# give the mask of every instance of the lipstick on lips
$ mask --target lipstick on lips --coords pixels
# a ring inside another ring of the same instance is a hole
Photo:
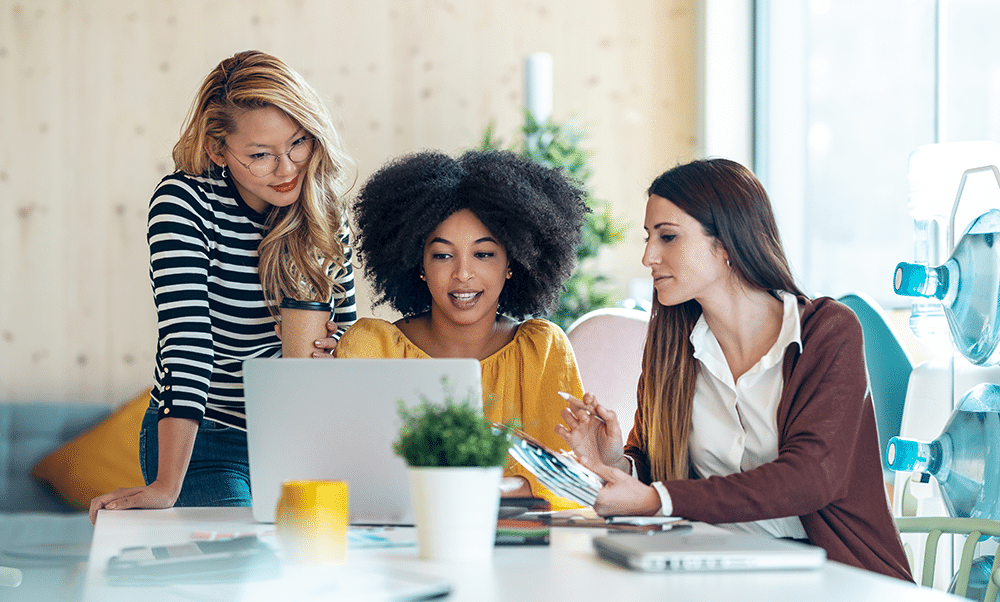
[[[291,181],[283,184],[277,185],[270,185],[268,186],[277,192],[282,193],[286,193],[292,190],[296,187],[298,180],[298,175]]]

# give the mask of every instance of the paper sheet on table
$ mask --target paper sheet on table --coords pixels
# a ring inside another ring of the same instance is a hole
[[[411,527],[382,526],[372,527],[353,526],[348,529],[348,549],[358,549],[415,546],[417,542],[415,529]]]

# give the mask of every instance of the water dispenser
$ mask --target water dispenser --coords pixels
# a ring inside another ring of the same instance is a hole
[[[896,516],[969,516],[1000,520],[1000,506],[995,500],[1000,482],[1000,422],[1000,255],[1000,159],[1000,145],[993,143],[954,143],[921,147],[910,158],[910,207],[914,222],[915,243],[914,262],[900,263],[892,277],[897,293],[914,297],[910,325],[917,338],[941,351],[938,356],[913,368],[909,381],[899,435],[885,450],[887,463],[897,471],[892,496]],[[945,557],[938,560],[939,571],[947,574],[949,551],[941,550]],[[984,550],[995,550],[995,543],[986,543]],[[948,583],[949,573],[936,580]],[[915,552],[921,553],[922,545],[913,545]],[[937,197],[938,206],[932,206],[931,199]]]

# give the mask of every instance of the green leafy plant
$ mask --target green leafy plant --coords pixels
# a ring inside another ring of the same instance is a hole
[[[552,168],[561,168],[585,189],[587,206],[591,209],[585,220],[582,230],[582,241],[577,250],[578,267],[566,283],[557,308],[548,318],[565,329],[576,319],[591,310],[612,305],[620,301],[620,295],[612,288],[608,276],[595,272],[592,264],[602,247],[618,244],[623,241],[628,224],[612,215],[610,203],[595,198],[588,185],[592,172],[589,163],[592,153],[580,147],[583,136],[573,124],[559,124],[550,119],[540,124],[526,108],[525,126],[521,130],[524,139],[519,143],[514,143],[510,149],[542,165]],[[479,148],[497,150],[503,148],[505,142],[496,136],[492,122],[485,130]]]
[[[444,378],[445,399],[443,404],[435,404],[420,394],[420,404],[408,409],[403,400],[398,400],[398,413],[402,420],[399,437],[393,444],[393,451],[400,456],[412,467],[490,467],[503,465],[510,445],[510,440],[504,432],[495,428],[472,404],[474,400],[455,400],[453,391]]]

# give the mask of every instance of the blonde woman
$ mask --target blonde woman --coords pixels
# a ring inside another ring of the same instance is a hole
[[[261,52],[247,50],[223,61],[204,79],[173,152],[176,172],[164,178],[155,190],[149,209],[150,278],[159,322],[152,399],[140,432],[140,461],[147,486],[117,490],[92,500],[90,514],[93,522],[99,509],[250,505],[241,362],[248,358],[280,356],[282,346],[275,328],[276,306],[285,297],[331,303],[330,338],[317,340],[314,356],[330,356],[341,332],[357,319],[343,196],[348,185],[346,168],[350,165],[326,107],[308,83],[279,59]]]
[[[884,490],[874,411],[868,391],[861,326],[851,310],[830,298],[808,298],[796,285],[788,267],[768,197],[757,178],[742,165],[722,158],[682,164],[656,178],[648,190],[644,227],[647,240],[642,262],[651,272],[655,293],[644,354],[635,425],[624,446],[616,416],[589,393],[562,412],[565,426],[556,427],[579,457],[606,481],[593,508],[601,514],[671,515],[809,543],[824,548],[830,559],[905,580],[913,580]]]

